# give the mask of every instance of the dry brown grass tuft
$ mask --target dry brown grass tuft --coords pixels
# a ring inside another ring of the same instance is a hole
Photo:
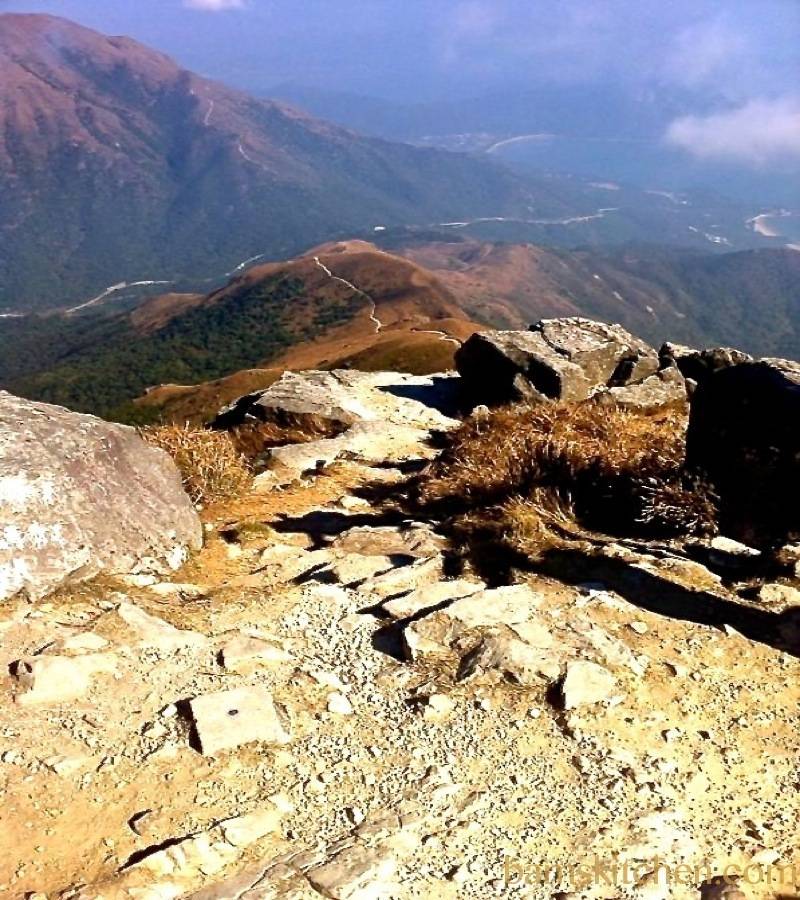
[[[686,416],[675,409],[650,416],[588,402],[580,404],[555,404],[509,407],[494,411],[481,421],[469,420],[453,435],[450,447],[423,477],[418,489],[418,502],[425,508],[465,515],[473,521],[480,515],[496,522],[517,545],[544,545],[556,537],[577,537],[587,529],[614,534],[684,534],[713,530],[715,507],[708,491],[687,481],[684,471]]]
[[[235,445],[228,433],[194,427],[188,424],[178,424],[142,428],[139,432],[147,442],[164,450],[173,458],[182,477],[185,489],[195,503],[210,503],[239,496],[250,484],[251,474],[244,458]]]
[[[277,421],[255,422],[235,427],[227,432],[236,450],[249,462],[258,462],[269,448],[290,444],[305,443],[323,438],[334,437],[344,431],[344,426],[337,426],[327,420],[309,417],[305,417],[301,420],[281,422]]]

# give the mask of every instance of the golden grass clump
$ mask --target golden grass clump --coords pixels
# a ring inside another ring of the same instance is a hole
[[[519,542],[544,543],[554,534],[578,536],[587,529],[614,534],[687,534],[713,530],[715,507],[708,490],[689,481],[684,471],[686,414],[675,409],[649,415],[589,402],[508,407],[491,412],[486,418],[468,420],[452,437],[450,446],[422,478],[416,498],[422,507],[468,516],[472,521],[491,520]]]
[[[142,437],[149,443],[166,451],[173,459],[182,477],[185,489],[195,503],[211,503],[239,496],[249,486],[251,474],[246,461],[235,445],[228,433],[200,428],[186,423],[181,425],[173,424],[147,427],[140,430]]]
[[[294,444],[305,443],[323,438],[334,437],[341,433],[345,428],[327,420],[313,417],[305,417],[295,420],[289,418],[285,421],[259,421],[233,427],[227,432],[236,450],[248,461],[256,464],[261,461],[266,451],[273,447]]]

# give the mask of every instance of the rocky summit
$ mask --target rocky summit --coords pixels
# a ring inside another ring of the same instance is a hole
[[[800,522],[793,497],[798,483],[796,364],[668,345],[658,352],[622,329],[580,319],[547,320],[527,331],[475,335],[458,353],[459,374],[420,376],[347,370],[295,372],[221,410],[209,435],[261,443],[253,457],[254,476],[244,491],[192,507],[170,459],[130,430],[55,408],[1,395],[0,471],[2,531],[0,782],[3,791],[0,896],[76,900],[392,898],[789,898],[800,880],[798,787],[800,638]],[[621,486],[665,510],[703,498],[712,527],[653,533],[639,517],[602,519],[583,497],[618,497]],[[656,442],[677,428],[674,480]],[[616,439],[638,437],[630,458],[612,457]],[[431,480],[463,477],[445,500]],[[175,460],[186,477],[186,440]]]

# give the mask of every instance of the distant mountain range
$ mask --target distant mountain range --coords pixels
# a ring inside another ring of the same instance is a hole
[[[344,124],[364,133],[406,141],[412,141],[450,134],[554,132],[575,137],[639,138],[660,136],[671,119],[687,113],[715,109],[721,99],[675,88],[634,92],[599,80],[592,84],[547,83],[534,86],[519,84],[470,97],[419,103],[395,103],[377,98],[290,82],[279,83],[270,90],[270,96],[283,100],[329,120]]]
[[[778,237],[753,227],[754,216],[774,211],[764,205],[733,203],[716,194],[660,192],[568,173],[513,172],[490,155],[471,155],[365,137],[275,101],[257,99],[184,70],[163,55],[124,37],[107,37],[62,19],[40,15],[4,14],[0,24],[0,315],[37,309],[70,308],[158,289],[205,294],[257,259],[284,259],[317,243],[416,228],[461,233],[480,240],[530,242],[567,247],[648,241],[723,251],[787,243],[782,231],[798,221],[784,218]],[[646,98],[620,98],[612,114],[584,94],[559,104],[541,92],[528,92],[512,102],[498,97],[445,109],[390,110],[379,129],[392,136],[418,132],[421,123],[446,129],[467,121],[501,129],[528,111],[525,125],[573,118],[575,129],[614,131],[639,116],[641,126],[654,130],[655,108]],[[364,125],[383,114],[371,103],[350,100],[351,123]],[[316,103],[324,114],[339,115],[343,103]]]
[[[192,407],[194,392],[173,386],[217,381],[247,370],[351,367],[368,370],[389,369],[422,373],[450,368],[456,343],[476,330],[488,327],[522,328],[542,317],[581,315],[622,324],[654,343],[668,339],[701,346],[734,345],[758,355],[800,356],[800,253],[789,250],[765,250],[713,255],[646,246],[606,250],[569,250],[453,239],[424,242],[412,230],[403,242],[397,233],[385,236],[386,247],[355,240],[324,245],[290,261],[255,266],[211,294],[168,294],[155,297],[128,313],[103,308],[85,315],[52,314],[0,321],[0,385],[19,394],[131,421],[159,415],[168,400],[181,399],[173,414]],[[242,374],[226,382],[232,391],[258,380],[262,374],[253,377]],[[225,389],[204,387],[201,392],[213,402],[225,402]],[[153,386],[171,385],[152,392],[134,408],[132,401]]]
[[[109,37],[51,16],[4,14],[0,22],[0,311],[75,305],[120,282],[197,280],[231,270],[247,257],[281,258],[334,235],[382,225],[417,223],[483,215],[528,216],[560,212],[557,202],[534,195],[526,181],[487,161],[360,136],[277,103],[254,98],[181,69],[168,58],[127,38]]]

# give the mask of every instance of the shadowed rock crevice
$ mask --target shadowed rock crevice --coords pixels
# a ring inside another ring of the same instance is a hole
[[[800,657],[800,641],[792,639],[790,631],[793,622],[800,621],[800,609],[779,614],[742,603],[701,590],[690,589],[625,561],[598,554],[588,554],[573,550],[550,551],[538,566],[539,570],[564,582],[578,585],[590,582],[602,583],[634,605],[662,616],[719,628],[728,625],[748,639],[759,642]]]

